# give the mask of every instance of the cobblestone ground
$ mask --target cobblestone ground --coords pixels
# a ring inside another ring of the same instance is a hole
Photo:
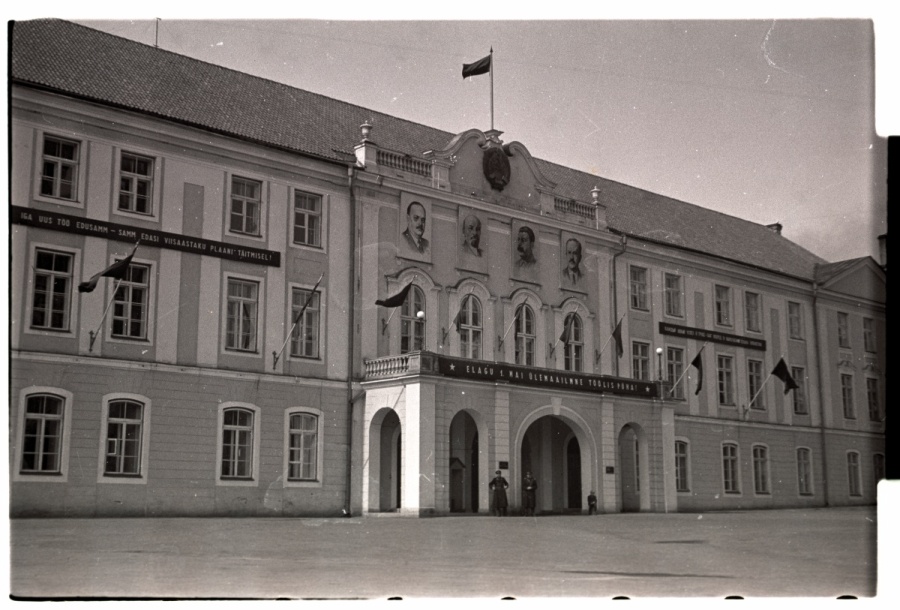
[[[590,597],[774,596],[835,597],[843,595],[872,596],[876,593],[876,510],[863,508],[673,514],[513,517],[465,516],[424,519],[389,517],[335,519],[23,519],[10,521],[10,584],[13,597],[210,598],[336,598],[369,599],[437,597],[493,598]]]

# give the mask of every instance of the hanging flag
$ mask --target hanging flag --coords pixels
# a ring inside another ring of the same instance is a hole
[[[408,294],[413,284],[410,282],[398,293],[383,300],[376,300],[375,304],[390,308],[395,308],[404,304]]]
[[[469,64],[463,64],[462,74],[463,78],[484,74],[489,72],[491,68],[491,54]]]
[[[318,287],[324,276],[324,272],[323,272],[313,288],[309,293],[307,298],[304,304],[293,321],[293,325],[296,326],[300,321],[304,313],[308,307],[311,302],[313,298],[317,293]]]
[[[781,358],[773,370],[771,374],[779,378],[785,385],[784,394],[787,394],[790,390],[800,388],[792,377],[789,371],[788,367],[783,358]]]
[[[452,323],[458,333],[460,330],[460,324],[462,320],[464,312],[464,308],[461,306]]]
[[[559,338],[559,341],[566,345],[569,343],[571,337],[571,333],[573,325],[575,318],[575,314],[569,314],[566,319],[563,331]]]
[[[616,342],[617,357],[620,358],[623,356],[624,350],[622,339],[621,330],[621,325],[622,319],[620,319],[615,328],[612,334],[613,337]]]
[[[698,378],[698,382],[697,387],[695,391],[695,396],[701,391],[703,379],[702,359],[701,357],[702,349],[694,358],[691,362],[691,366],[695,367],[697,370]]]
[[[128,268],[137,249],[137,243],[130,254],[125,258],[115,262],[102,271],[94,275],[87,281],[80,283],[77,290],[82,293],[87,292],[92,292],[96,287],[101,277],[111,277],[115,279],[120,280],[126,276]]]

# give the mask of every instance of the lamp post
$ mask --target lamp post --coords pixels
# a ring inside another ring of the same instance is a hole
[[[659,347],[656,349],[657,359],[658,380],[662,382],[664,378],[662,364],[662,360],[663,348]]]

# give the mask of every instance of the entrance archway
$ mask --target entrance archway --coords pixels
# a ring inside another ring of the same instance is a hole
[[[369,511],[397,511],[401,506],[402,490],[401,423],[396,412],[392,410],[385,410],[375,415],[369,432],[370,474]]]
[[[476,421],[467,411],[460,411],[452,418],[449,430],[450,464],[450,486],[449,509],[451,513],[478,512],[479,439]]]
[[[567,509],[580,512],[582,507],[581,471],[580,448],[577,438],[573,436],[568,442],[566,448],[566,465]]]
[[[529,470],[537,480],[536,513],[582,511],[582,493],[586,476],[590,485],[590,463],[588,447],[584,446],[586,436],[579,440],[580,428],[569,419],[555,415],[545,415],[537,418],[527,427],[520,442],[519,479]],[[511,505],[521,506],[521,497],[510,497]],[[520,486],[515,487],[519,490],[517,496],[521,494]]]
[[[646,436],[643,430],[638,424],[628,423],[620,431],[618,439],[619,467],[619,483],[621,498],[621,512],[633,512],[648,511],[650,507],[650,498],[649,487],[650,483]]]

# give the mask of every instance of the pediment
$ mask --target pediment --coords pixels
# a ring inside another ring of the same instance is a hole
[[[821,287],[829,291],[881,303],[886,302],[886,277],[882,269],[870,258],[863,258],[853,265],[845,269],[840,273],[824,282]]]

